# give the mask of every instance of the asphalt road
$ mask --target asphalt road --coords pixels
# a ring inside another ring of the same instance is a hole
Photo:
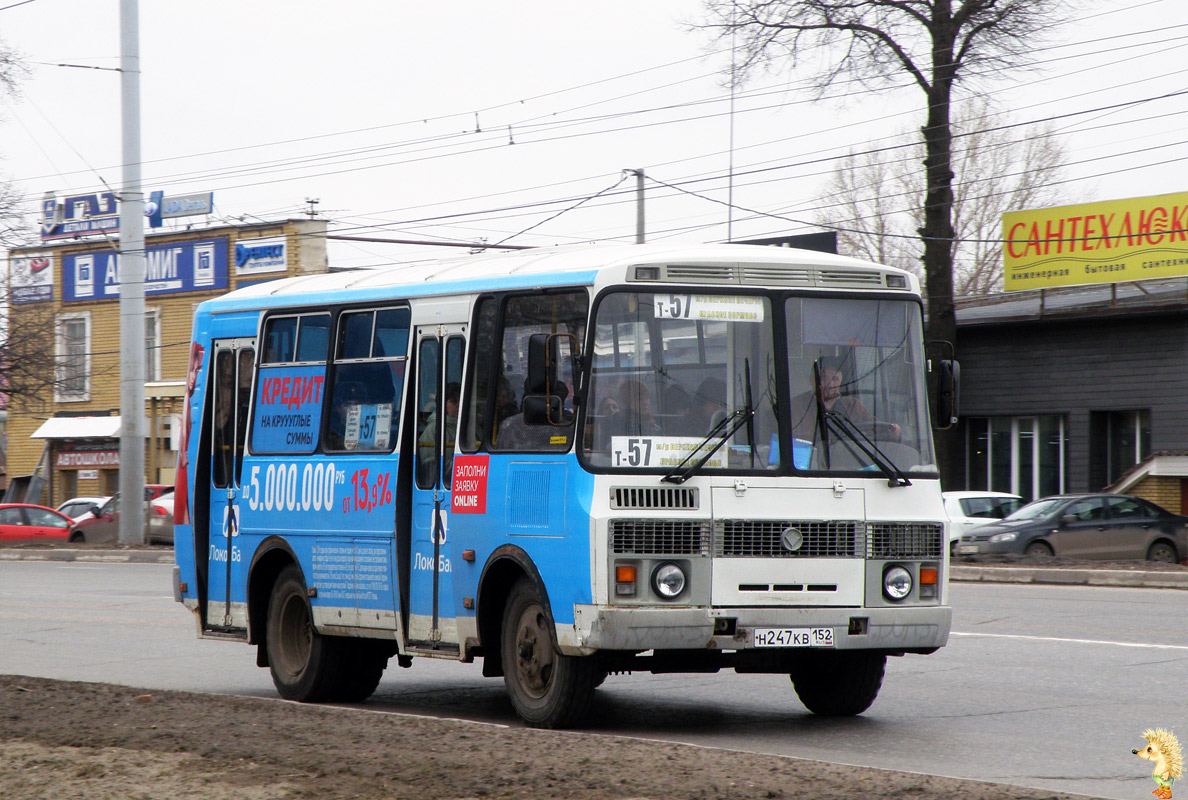
[[[1149,766],[1131,755],[1146,727],[1172,727],[1188,733],[1184,662],[1188,659],[1187,592],[1151,589],[954,583],[954,631],[949,646],[933,656],[891,659],[881,695],[865,716],[830,721],[810,716],[798,702],[787,678],[776,676],[706,675],[612,676],[601,690],[593,731],[852,764],[979,779],[1114,798],[1143,798],[1150,790]],[[275,696],[267,671],[254,667],[254,650],[241,644],[196,640],[191,616],[170,598],[168,565],[0,562],[0,673],[115,683],[149,688]],[[369,708],[518,725],[499,680],[481,678],[479,666],[417,659],[409,670],[391,666]]]

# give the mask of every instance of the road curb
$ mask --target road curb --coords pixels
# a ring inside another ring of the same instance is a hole
[[[1145,570],[1103,570],[1068,568],[1043,568],[989,567],[950,565],[950,580],[961,582],[1020,583],[1046,585],[1071,585],[1116,587],[1188,589],[1188,572],[1149,571]]]
[[[172,563],[175,555],[171,549],[159,552],[135,550],[98,550],[55,548],[53,549],[0,549],[0,561],[41,561],[74,562],[127,563]]]

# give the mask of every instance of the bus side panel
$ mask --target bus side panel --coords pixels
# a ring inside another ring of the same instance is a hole
[[[454,601],[461,625],[464,614],[473,628],[474,609],[464,609],[462,599],[476,597],[478,579],[493,550],[510,543],[527,552],[543,580],[555,622],[559,625],[573,625],[575,604],[592,603],[590,536],[589,519],[594,477],[582,470],[574,454],[483,454],[475,456],[455,456],[454,502],[450,516],[449,543],[450,562],[453,569]],[[486,478],[464,487],[459,482],[486,466]],[[460,557],[465,549],[475,549],[475,560],[469,564]]]
[[[311,598],[316,624],[393,630],[397,628],[394,538],[397,455],[369,456],[321,453],[301,456],[247,456],[244,467],[241,535],[247,552],[253,552],[267,537],[278,536],[285,540],[298,558],[307,586],[317,594]],[[233,601],[243,601],[244,586],[233,588]]]

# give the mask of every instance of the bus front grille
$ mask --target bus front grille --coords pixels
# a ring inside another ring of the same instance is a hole
[[[694,487],[612,487],[611,492],[611,507],[615,509],[684,509],[695,510],[699,507],[698,489]]]
[[[764,557],[787,558],[836,557],[861,557],[863,524],[857,521],[720,520],[715,524],[714,539],[714,555],[721,557]]]
[[[661,555],[709,555],[710,524],[706,520],[617,519],[610,521],[610,535],[611,553],[618,554]]]
[[[941,558],[945,547],[943,526],[936,523],[916,523],[883,522],[868,524],[867,549],[869,558]]]

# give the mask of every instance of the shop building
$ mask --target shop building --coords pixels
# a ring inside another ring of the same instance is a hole
[[[6,497],[55,506],[69,497],[114,494],[118,489],[120,419],[120,320],[118,259],[113,241],[91,238],[62,240],[10,252],[10,317],[43,320],[47,345],[52,342],[56,372],[51,387],[36,397],[10,397],[7,427],[7,469],[10,487]],[[324,220],[288,220],[271,223],[214,227],[146,236],[145,352],[146,483],[172,483],[193,313],[200,302],[249,284],[327,270]]]
[[[946,485],[946,489],[986,489],[1016,492],[1028,500],[1062,492],[1118,491],[1144,496],[1174,512],[1188,511],[1188,398],[1188,280],[1182,277],[1148,281],[1039,289],[959,301],[957,310],[959,351],[962,369],[961,422],[964,440],[963,485]]]

